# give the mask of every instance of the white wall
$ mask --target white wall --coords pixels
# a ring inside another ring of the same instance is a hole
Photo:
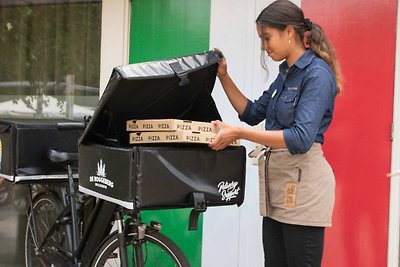
[[[269,78],[260,65],[260,42],[255,29],[255,21],[260,11],[273,1],[269,0],[212,0],[211,13],[210,48],[216,47],[221,49],[227,59],[229,72],[236,84],[247,97],[252,100],[259,97],[277,75],[277,63],[271,61],[269,65]],[[263,218],[259,215],[258,192],[258,168],[249,157],[247,163],[245,201],[241,207],[209,208],[204,216],[203,235],[203,245],[202,266],[207,267],[235,266],[242,267],[264,267],[263,258],[261,224]],[[224,121],[245,127],[249,127],[239,121],[236,113],[229,103],[218,80],[212,94]],[[255,146],[247,141],[241,142],[246,146],[248,153]],[[300,6],[300,0],[294,2]]]
[[[102,0],[102,14],[101,37],[101,49],[100,72],[100,96],[101,96],[107,84],[114,67],[127,64],[129,60],[129,40],[130,6],[130,0]]]

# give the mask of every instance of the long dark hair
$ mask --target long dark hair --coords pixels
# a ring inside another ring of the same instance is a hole
[[[312,49],[316,55],[324,60],[332,69],[336,79],[337,89],[337,93],[341,93],[343,79],[339,63],[336,57],[335,50],[327,38],[321,26],[305,18],[302,10],[295,4],[287,0],[277,0],[265,8],[260,14],[256,20],[256,23],[260,25],[275,28],[282,31],[289,25],[293,26],[296,32],[299,36],[300,40],[304,40],[304,45],[308,48]]]

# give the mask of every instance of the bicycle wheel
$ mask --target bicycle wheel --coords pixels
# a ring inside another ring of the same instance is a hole
[[[182,267],[190,267],[190,264],[180,249],[167,237],[158,232],[150,231],[146,230],[145,238],[141,241],[143,260],[144,258],[144,267],[169,267],[173,266]],[[92,262],[91,266],[95,267],[110,266],[115,267],[120,265],[119,251],[117,233],[115,232],[110,235],[98,250]],[[135,240],[136,233],[130,232],[127,237],[127,246],[129,266],[136,267],[143,267],[136,263],[134,252]]]
[[[68,241],[68,236],[64,225],[60,226],[47,240],[44,246],[39,251],[39,248],[48,232],[55,222],[62,209],[60,202],[56,196],[48,192],[36,196],[35,198],[28,216],[25,237],[25,261],[27,267],[67,266],[67,262],[65,256],[61,251],[66,251],[69,246]]]

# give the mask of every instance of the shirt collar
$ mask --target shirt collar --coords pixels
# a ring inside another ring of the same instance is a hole
[[[300,69],[303,69],[309,65],[315,56],[314,51],[313,53],[312,49],[307,49],[302,55],[295,63],[294,66],[295,66]],[[279,67],[279,72],[283,74],[285,74],[288,70],[288,66],[286,61],[282,62]]]

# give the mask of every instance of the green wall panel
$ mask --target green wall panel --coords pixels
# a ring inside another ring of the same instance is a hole
[[[181,249],[189,261],[192,267],[201,267],[202,239],[202,216],[199,216],[199,229],[195,231],[188,231],[188,220],[190,213],[191,209],[173,209],[169,210],[146,211],[142,212],[142,220],[146,223],[150,223],[150,221],[157,221],[162,223],[162,228],[161,232],[167,236],[175,242]]]
[[[210,12],[211,4],[211,0],[132,0],[131,25],[130,52],[130,62],[141,62],[182,56],[202,52],[209,49]]]
[[[132,0],[131,25],[129,62],[134,63],[178,57],[197,53],[209,50],[210,10],[212,0]],[[193,267],[201,267],[202,231],[202,216],[200,216],[199,223],[199,230],[195,231],[188,231],[188,220],[191,209],[175,209],[172,210],[146,211],[142,212],[142,220],[148,223],[152,220],[162,223],[163,227],[161,231],[175,242],[182,250]]]

